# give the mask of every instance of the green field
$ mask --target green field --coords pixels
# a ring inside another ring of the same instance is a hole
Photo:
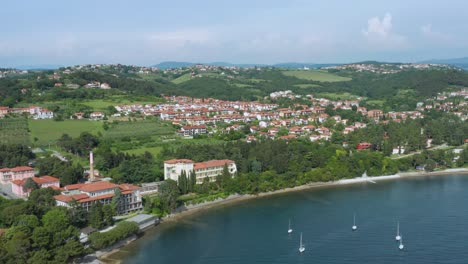
[[[25,144],[25,145],[29,144],[29,139],[28,124],[26,119],[22,118],[10,118],[8,119],[0,119],[0,143],[3,144],[8,143],[21,144]]]
[[[174,136],[175,130],[171,124],[155,120],[143,120],[141,121],[131,121],[133,122],[126,121],[122,121],[110,124],[110,128],[103,132],[103,137],[110,139],[120,139],[126,137],[134,138],[137,137],[143,137],[150,138],[156,136]]]
[[[233,85],[240,88],[251,87],[252,87],[252,86],[248,84],[236,83],[231,84]]]
[[[191,73],[187,73],[177,78],[172,80],[171,82],[177,84],[179,84],[190,80],[191,78]]]
[[[32,120],[28,120],[30,132],[30,137],[31,141],[38,145],[46,145],[50,143],[55,143],[62,135],[66,133],[72,137],[77,137],[83,132],[89,132],[93,134],[96,134],[103,131],[102,126],[103,123],[99,121],[79,120],[66,120],[62,121],[44,120]],[[37,142],[33,139],[37,138]]]
[[[316,81],[325,82],[334,82],[349,81],[352,79],[348,77],[344,77],[329,73],[325,71],[317,70],[288,70],[282,72],[284,75],[289,76],[295,77],[300,79]]]

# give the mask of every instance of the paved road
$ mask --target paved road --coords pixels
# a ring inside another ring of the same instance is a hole
[[[417,152],[413,152],[408,154],[402,155],[395,157],[392,158],[394,159],[399,159],[411,156],[417,154],[419,154],[423,151],[415,151]],[[449,145],[446,144],[441,144],[443,145],[439,145],[428,149],[426,150],[435,150],[445,148]]]

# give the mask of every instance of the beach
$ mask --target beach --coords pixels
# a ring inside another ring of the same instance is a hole
[[[177,210],[173,213],[161,219],[161,224],[178,221],[190,215],[209,210],[215,207],[235,204],[236,203],[244,202],[252,199],[286,193],[316,188],[338,186],[354,184],[369,183],[376,184],[380,181],[400,179],[414,177],[438,176],[458,174],[468,174],[468,168],[457,168],[431,172],[420,171],[399,173],[394,175],[375,176],[373,177],[367,176],[350,179],[344,179],[332,182],[321,182],[311,183],[299,186],[268,192],[261,193],[253,195],[241,195],[237,194],[231,195],[224,199],[219,199],[212,201],[184,207]],[[120,250],[117,248],[100,256],[99,259],[104,263],[116,263],[116,259],[112,259],[111,255]]]

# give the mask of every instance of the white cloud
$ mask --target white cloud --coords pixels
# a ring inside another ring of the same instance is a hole
[[[453,40],[453,37],[449,35],[436,31],[434,31],[431,24],[429,24],[421,26],[421,32],[424,37],[429,38],[433,41],[448,42]]]
[[[393,31],[392,17],[390,13],[386,13],[382,19],[378,17],[373,17],[368,19],[367,28],[362,30],[363,35],[371,46],[375,48],[381,49],[405,47],[406,43],[406,38],[403,36],[398,34]]]

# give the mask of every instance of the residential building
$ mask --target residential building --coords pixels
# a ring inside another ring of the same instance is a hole
[[[4,168],[0,169],[0,182],[2,185],[11,183],[11,181],[27,179],[28,178],[34,177],[34,170],[32,167],[26,166],[19,166],[21,167],[9,168]]]
[[[120,199],[117,207],[117,211],[119,214],[123,214],[135,211],[139,211],[143,208],[142,203],[142,198],[140,192],[141,187],[129,184],[121,184],[119,185],[111,183],[107,181],[100,181],[96,182],[68,185],[64,187],[64,191],[59,195],[54,196],[57,204],[59,206],[71,207],[70,203],[75,201],[88,212],[93,204],[99,202],[105,204],[111,204],[116,193],[120,193]]]
[[[54,117],[54,113],[51,110],[44,108],[42,109],[41,109],[34,115],[34,119],[51,119]]]
[[[168,160],[164,162],[164,172],[165,180],[170,179],[177,181],[182,171],[186,171],[187,175],[193,170],[195,172],[196,180],[196,184],[201,184],[207,176],[211,182],[215,181],[217,176],[222,174],[225,165],[227,165],[230,174],[233,175],[237,172],[237,168],[235,162],[231,160],[213,160],[202,162],[195,163],[191,160],[185,159],[174,159],[172,160]]]
[[[49,187],[55,189],[59,189],[60,187],[60,183],[59,179],[56,178],[51,176],[43,176],[39,177],[31,177],[31,178],[39,187],[40,188],[47,188]],[[28,178],[23,178],[25,179],[11,181],[12,185],[12,193],[19,197],[23,198],[28,197],[31,191],[30,189],[25,191],[23,187],[26,182]]]
[[[192,136],[200,134],[205,134],[207,133],[206,126],[204,125],[200,125],[198,126],[183,126],[179,132],[180,135],[185,136]]]

